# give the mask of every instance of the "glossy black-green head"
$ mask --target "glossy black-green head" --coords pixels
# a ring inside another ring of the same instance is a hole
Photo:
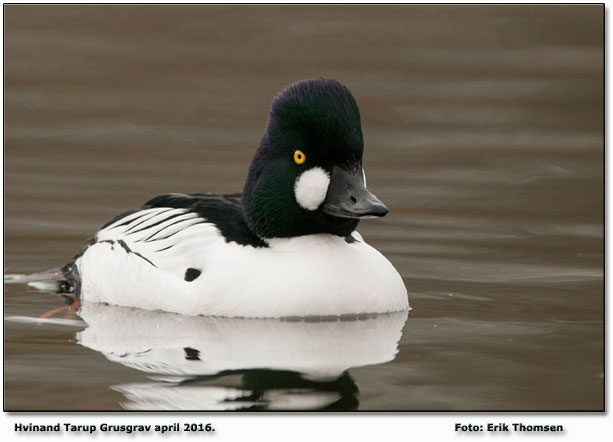
[[[347,88],[332,80],[315,79],[301,81],[287,87],[273,101],[264,135],[250,167],[242,198],[243,211],[250,228],[261,238],[291,237],[315,233],[329,233],[346,237],[358,226],[359,218],[386,215],[387,209],[374,195],[367,191],[362,167],[363,143],[359,112],[356,102]]]

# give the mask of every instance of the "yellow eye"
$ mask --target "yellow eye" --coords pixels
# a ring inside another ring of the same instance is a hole
[[[294,153],[294,160],[296,164],[302,164],[305,162],[306,158],[305,154],[300,150],[296,150]]]

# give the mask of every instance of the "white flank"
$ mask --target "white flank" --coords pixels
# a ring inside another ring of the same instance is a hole
[[[297,202],[305,209],[312,211],[316,210],[325,199],[330,181],[329,175],[320,167],[315,167],[306,171],[299,176],[295,183],[294,189]]]
[[[407,293],[401,277],[389,261],[376,250],[364,242],[356,231],[351,234],[357,242],[347,243],[344,238],[326,234],[307,235],[294,238],[270,239],[268,247],[256,248],[226,241],[214,225],[184,209],[156,209],[144,209],[128,220],[119,220],[98,232],[96,241],[76,262],[82,280],[81,295],[84,300],[192,315],[205,315],[239,317],[267,317],[335,315],[402,311],[408,308]],[[201,272],[194,278],[186,279],[187,270]]]

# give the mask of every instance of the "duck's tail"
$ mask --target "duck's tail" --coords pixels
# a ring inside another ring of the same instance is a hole
[[[79,272],[76,263],[79,257],[83,255],[89,246],[95,242],[95,238],[90,238],[87,242],[71,261],[62,267],[29,274],[4,274],[4,283],[26,284],[42,291],[64,295],[70,298],[76,298],[80,296],[81,281]]]
[[[65,268],[57,268],[29,274],[4,274],[4,283],[15,284],[26,284],[39,290],[47,292],[65,294],[71,291],[71,285],[67,279],[65,271]]]
[[[19,283],[21,284],[26,283],[43,281],[52,280],[64,280],[65,277],[61,268],[57,268],[29,274],[4,274],[4,283]]]

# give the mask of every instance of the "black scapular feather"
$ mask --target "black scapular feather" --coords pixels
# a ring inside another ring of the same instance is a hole
[[[205,193],[196,193],[192,194],[169,194],[157,196],[143,205],[141,209],[157,208],[158,207],[181,208],[197,214],[201,218],[215,226],[223,236],[226,242],[234,242],[241,245],[256,247],[269,247],[266,243],[250,230],[244,218],[241,206],[241,194],[220,195]]]

